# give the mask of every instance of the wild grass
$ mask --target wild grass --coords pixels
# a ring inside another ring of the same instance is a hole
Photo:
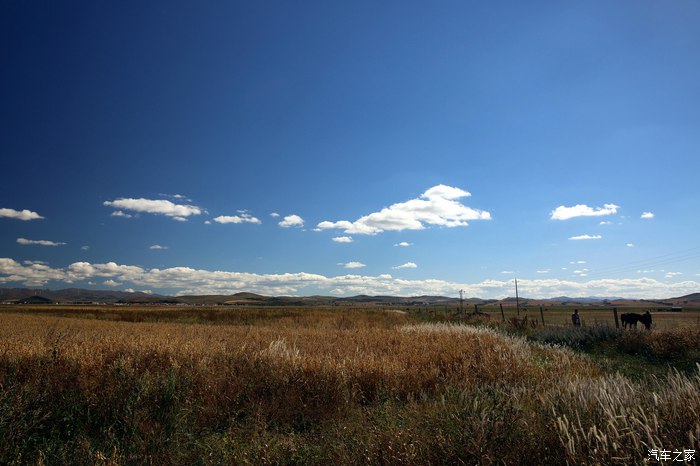
[[[622,376],[605,374],[591,359],[568,348],[505,334],[491,328],[464,325],[415,323],[406,315],[376,311],[324,311],[262,318],[254,324],[203,325],[160,322],[129,322],[36,315],[0,315],[0,464],[524,464],[626,464],[643,462],[647,447],[697,448],[700,435],[700,376],[676,373],[648,381],[632,381]]]

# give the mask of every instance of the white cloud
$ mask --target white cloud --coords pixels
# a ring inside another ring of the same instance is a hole
[[[134,217],[130,214],[128,214],[120,210],[116,210],[111,213],[110,216],[115,217],[130,218]]]
[[[271,214],[270,212],[270,216],[274,218],[276,218],[280,217],[280,214],[276,212],[272,212]]]
[[[210,220],[206,220],[205,219],[204,224],[209,225],[211,224],[211,221]]]
[[[148,213],[166,216],[181,221],[185,221],[190,215],[199,215],[203,213],[203,209],[197,206],[181,204],[176,204],[168,200],[161,199],[157,200],[138,198],[120,198],[113,201],[105,201],[103,204],[119,210],[125,210],[142,213]]]
[[[257,218],[243,211],[240,215],[230,216],[219,216],[213,219],[213,221],[222,224],[227,224],[231,223],[238,224],[246,223],[261,224],[262,222]]]
[[[655,217],[654,213],[650,212],[643,212],[640,218],[645,219],[651,219]]]
[[[278,223],[279,226],[284,228],[297,227],[302,227],[304,224],[304,220],[299,216],[295,214],[284,216],[283,220]]]
[[[604,207],[593,208],[583,204],[579,204],[571,207],[560,206],[551,212],[551,220],[565,220],[577,217],[588,216],[602,216],[615,214],[620,206],[613,204],[604,204]]]
[[[457,199],[470,196],[469,193],[458,188],[442,185],[438,185],[427,190],[418,198],[412,199],[405,202],[393,204],[381,210],[359,218],[353,222],[346,220],[334,221],[323,221],[316,226],[321,229],[341,229],[350,234],[376,234],[385,231],[419,230],[425,229],[427,225],[432,225],[449,227],[468,226],[467,220],[488,219],[492,218],[489,212],[473,209],[460,203]]]
[[[353,238],[349,236],[340,236],[338,237],[334,237],[333,236],[332,241],[340,243],[351,243],[353,242]]]
[[[43,219],[44,217],[35,212],[26,209],[19,211],[13,209],[7,208],[0,208],[0,217],[11,218],[26,221],[38,219]]]
[[[150,245],[149,249],[154,250],[165,250],[169,248],[167,246],[163,246],[156,244],[151,246]]]
[[[508,270],[505,270],[500,272],[502,274],[513,274],[516,272]]]
[[[123,291],[130,293],[135,293],[136,291],[132,288],[127,288]]]
[[[537,270],[536,273],[541,274],[546,274],[550,272],[550,269],[545,269],[543,270]]]
[[[0,284],[13,283],[22,283],[27,286],[42,286],[51,281],[70,283],[79,280],[89,280],[95,283],[96,279],[110,280],[114,283],[125,283],[136,289],[168,290],[174,294],[231,294],[241,291],[248,291],[267,295],[328,293],[343,295],[359,294],[412,296],[427,295],[456,296],[456,290],[464,289],[467,295],[485,298],[500,298],[511,296],[513,292],[512,280],[487,280],[475,283],[459,283],[436,279],[413,280],[394,278],[388,275],[366,276],[352,274],[328,277],[304,272],[275,274],[259,274],[240,272],[212,271],[182,267],[162,269],[150,269],[113,263],[97,264],[78,262],[64,268],[52,268],[45,264],[23,264],[8,258],[0,258]],[[620,296],[649,299],[686,295],[697,291],[700,287],[700,281],[661,281],[645,277],[632,279],[617,278],[582,281],[564,280],[553,278],[530,280],[518,280],[520,295],[530,298],[549,298],[559,296]]]
[[[16,243],[23,245],[31,245],[54,246],[61,246],[67,244],[64,242],[55,242],[47,240],[31,240],[23,238],[17,238]]]
[[[614,223],[610,221],[602,221],[598,224],[601,225],[611,225]]]
[[[682,275],[682,272],[668,272],[663,276],[666,278],[672,278],[679,275]]]
[[[104,280],[103,284],[112,287],[114,287],[122,285],[122,283],[120,283],[114,280],[110,279],[105,281]]]
[[[602,235],[593,235],[583,234],[585,235],[580,235],[567,238],[570,240],[595,240],[602,239]]]
[[[350,269],[366,267],[366,264],[364,264],[360,262],[354,261],[350,261],[352,262],[345,263],[344,266],[345,268]]]
[[[412,243],[407,242],[403,241],[405,242],[402,242],[394,244],[395,247],[408,247],[412,245]]]
[[[636,246],[632,243],[626,243],[626,246],[629,247],[633,247]]]
[[[82,246],[81,245],[81,250],[84,250],[85,251],[90,249],[90,246],[86,245]]]
[[[389,280],[387,279],[392,279],[392,275],[388,274],[381,274],[377,276],[377,278],[382,279]]]
[[[407,262],[405,263],[391,268],[396,269],[413,268],[417,268],[417,264],[416,264],[412,262]]]

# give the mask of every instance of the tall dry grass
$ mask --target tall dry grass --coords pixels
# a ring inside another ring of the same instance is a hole
[[[500,464],[559,462],[606,464],[639,460],[653,442],[668,442],[661,446],[691,448],[698,443],[698,378],[679,375],[647,385],[604,375],[592,362],[569,349],[534,343],[490,329],[448,324],[411,324],[408,315],[348,311],[285,316],[266,320],[264,325],[186,325],[174,323],[135,323],[8,314],[0,317],[0,463],[102,464],[328,464],[430,464],[461,463]],[[636,392],[636,409],[623,404]]]

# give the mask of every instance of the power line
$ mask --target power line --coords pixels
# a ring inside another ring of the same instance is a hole
[[[688,249],[649,258],[624,264],[596,269],[587,274],[587,277],[600,277],[606,275],[616,274],[644,268],[663,266],[700,258],[700,246]]]

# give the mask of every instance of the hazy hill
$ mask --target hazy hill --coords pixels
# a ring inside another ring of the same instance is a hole
[[[35,302],[41,301],[37,297],[59,303],[112,303],[175,304],[273,306],[348,306],[356,304],[384,306],[406,306],[455,305],[459,303],[459,298],[426,295],[409,297],[360,295],[348,297],[316,296],[265,296],[248,292],[241,292],[230,295],[209,295],[167,296],[148,294],[141,292],[130,292],[110,290],[93,290],[74,288],[58,290],[18,288],[0,288],[0,301],[17,301],[30,298]],[[610,297],[585,297],[573,298],[564,296],[547,299],[535,299],[519,297],[520,306],[585,305],[610,305],[622,307],[637,306],[700,306],[700,293],[694,293],[685,296],[655,300],[639,300]],[[510,297],[501,300],[472,298],[464,299],[464,305],[499,303],[511,306],[515,304],[516,298]]]

